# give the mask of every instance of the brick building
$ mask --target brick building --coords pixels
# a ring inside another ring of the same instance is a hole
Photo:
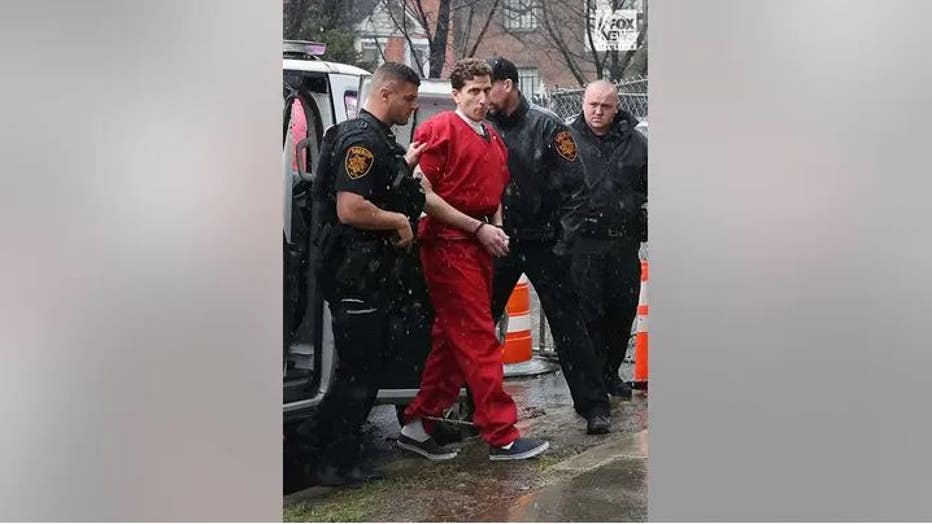
[[[595,67],[587,54],[586,39],[585,0],[452,0],[453,8],[443,78],[447,75],[453,63],[471,50],[494,5],[495,11],[474,56],[484,59],[496,55],[505,56],[519,67],[521,90],[532,98],[554,89],[579,87],[581,82],[571,70],[566,57],[571,55],[581,77],[586,81],[597,78]],[[404,63],[417,69],[419,64],[424,77],[428,73],[429,45],[426,34],[413,11],[413,0],[357,0],[359,13],[369,13],[355,26],[356,46],[365,61],[374,67],[386,59]],[[612,0],[616,7],[634,8],[643,14],[646,0]],[[431,20],[435,20],[441,0],[422,0],[421,4]],[[409,39],[399,27],[402,23],[406,27]],[[402,20],[402,4],[408,6]]]

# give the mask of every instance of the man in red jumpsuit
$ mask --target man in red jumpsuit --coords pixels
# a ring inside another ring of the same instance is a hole
[[[400,447],[434,460],[447,460],[457,454],[441,446],[429,435],[430,421],[422,421],[422,417],[438,417],[455,402],[463,385],[468,384],[475,402],[474,421],[482,437],[490,446],[490,460],[517,460],[537,456],[550,446],[546,441],[521,437],[515,426],[517,410],[513,400],[503,389],[503,370],[501,353],[491,313],[491,294],[493,259],[508,253],[508,237],[501,228],[502,219],[501,198],[509,179],[506,147],[495,131],[483,122],[488,109],[488,97],[491,86],[491,69],[483,61],[469,58],[456,63],[450,77],[457,110],[440,113],[419,126],[414,138],[416,146],[422,149],[419,166],[424,178],[427,217],[420,224],[418,236],[421,246],[421,258],[429,291],[435,310],[432,347],[422,374],[420,391],[405,413],[406,423],[397,442]]]

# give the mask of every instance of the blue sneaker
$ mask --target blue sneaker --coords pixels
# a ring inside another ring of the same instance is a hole
[[[512,443],[511,447],[507,449],[502,447],[490,447],[489,460],[520,460],[532,458],[538,456],[549,448],[549,442],[544,440],[525,438],[519,438]]]

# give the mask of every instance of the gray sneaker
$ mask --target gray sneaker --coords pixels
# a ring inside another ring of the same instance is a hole
[[[415,440],[402,434],[398,438],[397,443],[398,447],[418,454],[428,459],[436,461],[450,460],[457,456],[457,451],[439,445],[433,437],[429,437],[426,441],[419,441]]]
[[[541,454],[549,448],[549,442],[544,440],[525,438],[518,438],[509,449],[498,447],[490,447],[489,460],[519,460],[532,458]]]

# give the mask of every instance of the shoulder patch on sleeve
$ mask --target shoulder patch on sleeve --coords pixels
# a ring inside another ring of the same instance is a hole
[[[347,149],[345,160],[345,165],[346,171],[349,177],[354,180],[364,177],[370,170],[374,161],[374,155],[370,150],[362,146],[352,146]]]
[[[577,158],[577,150],[575,142],[569,130],[565,130],[557,133],[554,140],[554,145],[558,153],[565,159],[573,163]]]

